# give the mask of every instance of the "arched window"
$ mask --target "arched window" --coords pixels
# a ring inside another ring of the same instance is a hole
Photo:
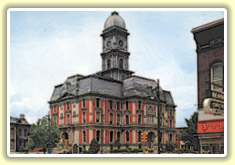
[[[214,90],[221,91],[222,93],[223,89],[223,66],[221,62],[218,62],[214,64],[211,67],[211,89]]]
[[[107,61],[107,69],[110,69],[111,67],[111,60],[109,58]]]
[[[119,62],[119,68],[123,69],[123,59],[120,59]]]

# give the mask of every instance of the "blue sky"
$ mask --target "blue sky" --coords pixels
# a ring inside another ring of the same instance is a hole
[[[22,112],[31,123],[48,113],[49,107],[48,102],[53,91],[54,86],[64,82],[68,76],[79,73],[85,75],[91,74],[101,70],[101,60],[100,53],[102,48],[100,35],[105,21],[112,11],[31,11],[11,11],[10,16],[10,115],[17,117]],[[197,100],[196,71],[196,46],[190,29],[201,25],[224,17],[223,11],[120,11],[119,13],[126,22],[126,26],[130,34],[129,38],[130,66],[130,70],[135,71],[136,75],[144,76],[155,79],[160,79],[160,83],[163,89],[170,90],[177,105],[176,112],[176,126],[185,126],[184,118],[189,118],[196,109]]]

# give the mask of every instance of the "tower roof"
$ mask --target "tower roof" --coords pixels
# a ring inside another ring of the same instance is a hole
[[[115,11],[111,13],[111,17],[110,15],[105,22],[104,27],[104,29],[108,29],[109,27],[116,26],[120,27],[125,29],[126,26],[124,21],[122,17],[120,16],[119,16],[118,12]]]

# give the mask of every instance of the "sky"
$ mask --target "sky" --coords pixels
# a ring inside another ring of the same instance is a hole
[[[49,108],[48,102],[52,94],[55,85],[63,83],[67,77],[76,74],[88,75],[101,70],[101,63],[102,39],[100,35],[102,32],[105,20],[109,17],[112,11],[10,11],[10,55],[10,71],[8,75],[10,78],[10,116],[18,117],[20,113],[24,113],[27,120],[31,123],[36,122],[38,118],[48,114]],[[120,16],[125,20],[127,30],[130,34],[128,41],[130,54],[129,65],[129,69],[138,75],[154,79],[160,79],[160,84],[163,89],[171,91],[174,101],[177,106],[176,111],[176,127],[186,126],[185,118],[189,118],[197,108],[196,45],[191,32],[193,28],[224,17],[224,11],[118,11]]]

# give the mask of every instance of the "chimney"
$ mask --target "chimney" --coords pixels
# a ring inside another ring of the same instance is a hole
[[[24,114],[20,114],[20,119],[24,119],[25,117],[25,115]]]

